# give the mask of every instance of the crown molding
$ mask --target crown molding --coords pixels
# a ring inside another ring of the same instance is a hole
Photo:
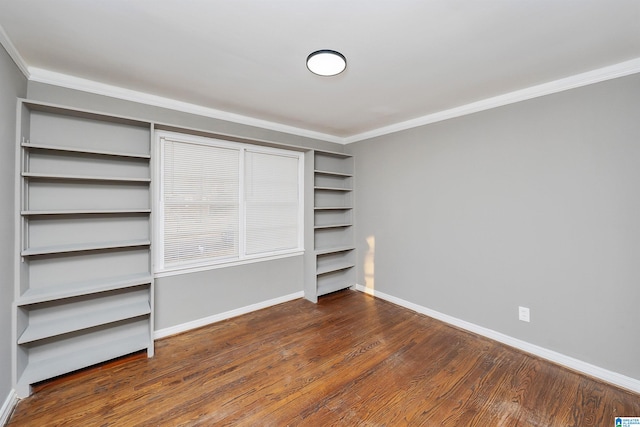
[[[29,69],[26,63],[22,57],[9,38],[2,26],[0,26],[0,43],[4,48],[10,56],[26,78],[29,79],[30,77]]]
[[[30,80],[77,90],[199,115],[232,122],[345,145],[466,115],[564,91],[640,72],[640,57],[631,60],[576,75],[515,91],[457,107],[375,129],[347,137],[341,137],[224,111],[201,106],[80,78],[39,68],[29,67],[26,74]],[[0,31],[0,40],[13,46],[4,33]],[[22,58],[16,53],[24,65]]]
[[[576,88],[640,72],[640,57],[635,59],[546,83],[515,91],[457,107],[427,115],[414,119],[401,122],[344,138],[344,143],[348,144],[373,138],[441,121],[491,109]]]
[[[334,143],[344,144],[343,138],[332,135],[292,126],[233,113],[146,93],[115,86],[35,67],[29,67],[31,81],[43,83],[110,97],[194,114],[235,123],[271,130]]]

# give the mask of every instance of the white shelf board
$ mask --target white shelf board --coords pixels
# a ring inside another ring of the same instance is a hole
[[[150,154],[146,153],[134,153],[115,151],[106,150],[88,149],[76,147],[43,144],[31,143],[22,143],[21,146],[28,149],[39,149],[55,151],[86,154],[92,154],[108,156],[119,157],[133,158],[150,159]]]
[[[149,129],[151,122],[144,120],[127,116],[118,115],[96,111],[81,109],[58,104],[25,99],[21,99],[22,103],[30,112],[35,111],[50,113],[61,116],[66,116],[86,119],[91,121],[104,122]]]
[[[62,318],[28,326],[18,340],[18,344],[23,344],[67,333],[90,328],[97,326],[145,315],[150,314],[151,310],[150,305],[148,301],[137,301],[134,303],[124,304],[116,308],[106,305],[104,309],[98,310],[94,310],[81,316],[75,316],[72,318]]]
[[[21,252],[21,256],[28,256],[77,252],[89,251],[107,249],[115,249],[142,246],[149,246],[151,242],[147,239],[143,239],[141,240],[137,240],[117,241],[92,243],[74,244],[60,245],[41,247],[27,248]]]
[[[353,157],[352,154],[345,153],[341,152],[328,151],[322,150],[317,150],[316,149],[315,154],[321,156],[327,156],[341,158],[349,158]]]
[[[325,170],[319,170],[317,169],[313,171],[316,174],[327,175],[341,177],[353,177],[353,174],[349,173],[340,172]]]
[[[70,352],[61,356],[53,357],[30,362],[21,376],[19,382],[21,384],[32,384],[47,379],[71,372],[141,350],[149,348],[150,338],[148,333],[140,333],[133,336],[118,340],[115,346],[108,342],[101,345],[83,349],[82,351]]]
[[[74,215],[97,214],[142,214],[151,213],[151,209],[77,209],[71,210],[25,210],[20,212],[22,216],[51,215]]]
[[[324,207],[320,206],[316,206],[315,208],[314,206],[314,210],[322,211],[335,210],[350,210],[354,208],[351,206],[330,206]]]
[[[314,229],[318,230],[321,229],[340,228],[344,228],[352,226],[353,225],[349,223],[345,223],[343,224],[338,224],[324,225],[320,225],[314,226]]]
[[[28,289],[16,302],[16,306],[22,306],[61,299],[119,289],[123,289],[138,286],[149,284],[153,281],[153,276],[149,273],[131,275],[78,283],[71,283],[60,285],[34,289]]]
[[[337,246],[339,247],[335,247],[318,249],[315,250],[316,255],[324,255],[355,250],[355,246]]]
[[[354,262],[346,261],[344,262],[336,263],[316,268],[316,275],[321,275],[337,271],[344,270],[354,267],[355,266]]]
[[[56,174],[51,174],[28,172],[22,172],[22,177],[30,179],[41,179],[64,180],[94,181],[117,182],[147,183],[151,182],[150,178],[119,177],[94,176],[88,175],[78,175]]]
[[[334,191],[343,192],[347,192],[354,191],[350,188],[332,187],[320,186],[315,186],[314,188],[315,190]]]

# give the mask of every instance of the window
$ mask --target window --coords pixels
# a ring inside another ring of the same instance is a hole
[[[256,146],[168,132],[158,132],[160,151],[160,173],[157,209],[159,222],[156,251],[157,271],[183,270],[299,253],[303,250],[303,192],[303,154],[293,151]]]

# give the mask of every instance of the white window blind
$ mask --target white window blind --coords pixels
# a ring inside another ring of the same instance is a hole
[[[237,257],[239,248],[238,242],[239,232],[239,150],[190,143],[165,140],[164,147],[164,201],[164,267],[197,262],[210,259]]]
[[[299,226],[299,206],[298,157],[267,153],[245,151],[245,202],[246,224],[246,254],[250,255],[297,248],[299,244],[298,234]]]
[[[162,151],[160,168],[162,177],[161,199],[159,205],[161,229],[159,236],[161,242],[157,266],[160,271],[186,268],[272,256],[302,250],[302,154],[286,150],[279,150],[185,135],[176,136],[172,133],[161,133],[159,137]]]

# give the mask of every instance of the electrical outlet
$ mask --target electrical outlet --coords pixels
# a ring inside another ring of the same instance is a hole
[[[519,306],[519,320],[526,322],[530,322],[530,312],[529,308],[525,307]]]

